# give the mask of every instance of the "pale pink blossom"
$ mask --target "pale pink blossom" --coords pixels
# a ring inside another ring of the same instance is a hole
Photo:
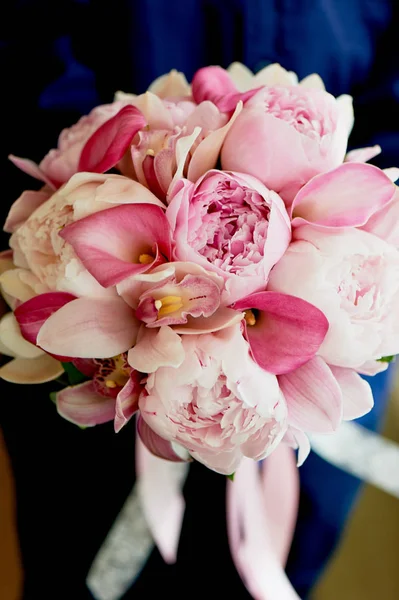
[[[10,240],[10,245],[13,250],[15,265],[32,273],[36,277],[35,288],[39,283],[43,286],[40,291],[64,291],[79,295],[108,295],[115,292],[105,290],[87,270],[77,256],[73,248],[60,234],[67,226],[85,217],[116,205],[147,204],[157,207],[163,204],[145,188],[138,183],[118,175],[106,175],[86,173],[78,173],[56,193],[38,207],[13,234]]]
[[[139,404],[142,417],[154,432],[164,439],[177,443],[187,449],[191,456],[218,472],[229,474],[235,471],[244,455],[259,460],[267,456],[278,444],[286,430],[286,406],[275,377],[260,368],[250,359],[248,344],[242,337],[239,325],[219,333],[196,336],[183,336],[184,360],[178,368],[162,367],[148,377],[145,390],[140,397]]]
[[[295,237],[284,256],[272,271],[269,283],[269,289],[295,295],[308,301],[320,309],[329,320],[329,329],[318,353],[331,365],[359,369],[367,362],[399,353],[399,318],[397,308],[399,297],[399,252],[391,245],[371,234],[357,229],[325,230],[306,225],[295,229]]]
[[[289,220],[281,198],[254,178],[243,174],[215,171],[209,172],[194,185],[186,180],[182,180],[177,185],[166,213],[172,229],[175,246],[175,256],[177,260],[194,262],[207,269],[215,272],[225,280],[225,297],[232,303],[248,294],[265,288],[270,270],[279,260],[288,246],[291,234]]]
[[[264,87],[249,99],[227,136],[222,151],[222,168],[230,170],[239,170],[255,176],[271,189],[277,191],[289,205],[298,190],[315,175],[338,166],[344,160],[348,138],[352,124],[346,105],[337,101],[333,96],[320,89],[309,89],[298,86],[290,87]]]

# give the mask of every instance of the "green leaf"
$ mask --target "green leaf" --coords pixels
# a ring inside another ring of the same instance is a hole
[[[68,377],[69,383],[71,385],[76,385],[83,382],[88,378],[80,372],[71,362],[66,363],[63,362],[62,364],[65,371]]]
[[[232,473],[229,475],[227,475],[227,478],[232,481],[234,481],[235,473],[234,471],[233,473]]]
[[[396,357],[394,355],[392,356],[388,356],[382,357],[379,359],[377,359],[378,362],[389,363],[394,362]]]
[[[54,392],[50,392],[49,396],[51,401],[55,404],[56,404],[56,400],[57,392],[53,391]]]

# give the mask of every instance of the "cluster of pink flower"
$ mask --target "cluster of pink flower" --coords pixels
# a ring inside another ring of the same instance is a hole
[[[11,156],[16,165],[45,184],[40,191],[26,191],[12,206],[4,229],[11,233],[10,248],[0,259],[2,293],[12,309],[0,322],[1,351],[15,358],[0,368],[0,377],[17,383],[54,380],[63,370],[61,362],[71,362],[88,380],[66,388],[56,394],[59,414],[80,425],[94,425],[114,419],[117,432],[137,411],[140,438],[154,454],[176,461],[190,456],[225,475],[234,472],[243,456],[263,460],[281,441],[299,449],[299,461],[303,461],[310,447],[306,433],[335,431],[342,419],[358,418],[373,407],[372,391],[359,374],[373,374],[387,367],[386,357],[399,353],[399,196],[395,185],[398,169],[381,170],[366,163],[380,148],[366,148],[345,154],[353,119],[350,96],[332,97],[315,74],[298,83],[295,75],[273,64],[255,77],[239,63],[226,70],[214,66],[197,71],[190,87],[182,74],[174,72],[160,78],[141,96],[119,93],[112,104],[98,107],[60,135],[58,146],[39,163]]]

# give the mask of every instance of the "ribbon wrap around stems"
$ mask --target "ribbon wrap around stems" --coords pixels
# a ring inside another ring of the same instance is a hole
[[[299,495],[299,481],[294,451],[282,444],[261,464],[249,459],[244,459],[237,470],[233,481],[227,481],[227,520],[230,548],[235,565],[247,589],[256,600],[298,600],[298,596],[286,576],[284,567],[292,540],[296,520]],[[148,527],[159,550],[165,561],[170,563],[175,561],[184,511],[184,501],[181,490],[188,468],[187,463],[171,463],[151,455],[138,438],[136,449],[136,463],[141,501]]]
[[[299,598],[285,573],[284,568],[292,540],[296,521],[299,496],[299,480],[294,452],[288,447],[282,444],[261,464],[249,459],[244,459],[238,468],[233,482],[229,481],[227,489],[227,520],[230,548],[235,565],[246,587],[255,600],[298,600]]]

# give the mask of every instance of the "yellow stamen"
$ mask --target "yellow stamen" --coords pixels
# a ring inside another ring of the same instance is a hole
[[[247,324],[247,325],[252,326],[254,326],[256,323],[256,319],[254,314],[252,310],[247,310],[246,312],[245,310],[245,315],[244,317]]]
[[[182,308],[183,306],[182,298],[178,296],[174,296],[166,296],[155,302],[155,307],[158,311],[158,317],[162,317],[174,312]]]
[[[139,263],[142,264],[149,264],[153,262],[155,257],[149,254],[144,253],[139,256]]]
[[[148,150],[147,148],[146,154],[147,156],[151,156],[154,157],[155,155],[155,151],[153,149],[149,148]]]
[[[117,387],[117,383],[113,380],[109,379],[105,382],[106,387],[110,388],[114,388]]]

